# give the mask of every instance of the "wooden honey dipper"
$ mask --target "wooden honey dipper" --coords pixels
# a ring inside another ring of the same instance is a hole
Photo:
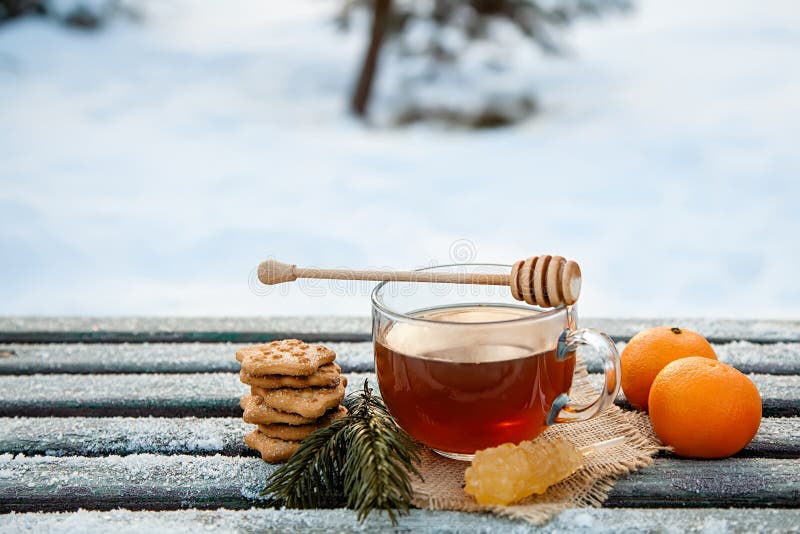
[[[519,260],[513,264],[510,274],[464,273],[455,273],[424,271],[392,271],[303,268],[273,260],[266,260],[259,265],[258,278],[263,284],[270,285],[293,281],[300,278],[381,281],[396,281],[469,284],[510,286],[511,294],[515,299],[529,304],[547,308],[574,304],[578,299],[581,287],[581,273],[579,265],[560,256],[541,255]]]

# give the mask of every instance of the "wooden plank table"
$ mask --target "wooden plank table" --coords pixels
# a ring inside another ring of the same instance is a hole
[[[248,427],[242,422],[238,399],[246,387],[239,383],[233,352],[242,344],[287,337],[323,342],[335,349],[352,391],[366,379],[375,384],[368,318],[319,317],[315,318],[4,318],[0,319],[0,513],[0,532],[72,530],[106,532],[113,529],[192,531],[203,528],[225,531],[377,531],[393,529],[385,517],[374,515],[361,525],[348,510],[293,511],[252,508],[254,499],[274,468],[260,461],[240,440]],[[797,531],[800,526],[800,321],[633,320],[586,319],[584,325],[604,329],[622,346],[633,333],[655,324],[677,324],[707,334],[721,360],[749,374],[761,391],[765,417],[756,438],[735,457],[714,461],[685,460],[665,453],[653,465],[617,482],[604,508],[568,510],[543,527],[544,532],[577,531],[603,532],[676,530]],[[400,521],[400,530],[514,532],[530,531],[530,525],[486,515],[416,510]],[[589,372],[601,373],[601,362],[588,358]],[[622,394],[617,403],[628,407]]]

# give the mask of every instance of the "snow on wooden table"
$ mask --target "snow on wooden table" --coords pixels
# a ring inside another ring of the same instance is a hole
[[[274,467],[262,463],[240,440],[250,426],[243,424],[237,398],[248,388],[239,382],[233,352],[243,344],[290,336],[325,342],[337,351],[338,360],[350,379],[348,390],[360,389],[365,378],[376,387],[368,318],[216,318],[0,318],[0,511],[23,513],[0,516],[0,531],[72,530],[86,532],[117,530],[196,530],[200,527],[225,531],[256,530],[378,531],[391,529],[385,517],[375,515],[360,525],[348,510],[306,511],[251,509]],[[800,375],[800,323],[787,321],[631,320],[586,319],[583,323],[609,331],[621,350],[631,334],[650,325],[675,323],[710,335],[720,359],[748,373],[761,391],[765,418],[754,441],[735,457],[717,461],[684,460],[664,452],[653,465],[617,482],[603,510],[568,510],[553,520],[543,531],[657,530],[668,526],[682,531],[726,528],[733,531],[788,530],[800,523]],[[401,521],[400,528],[415,531],[528,531],[528,525],[486,515],[415,510]],[[591,380],[600,384],[601,361],[585,354]],[[627,408],[623,394],[616,403]]]

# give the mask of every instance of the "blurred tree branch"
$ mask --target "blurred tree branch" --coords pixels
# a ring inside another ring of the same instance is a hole
[[[351,98],[351,111],[362,119],[366,117],[384,44],[391,40],[399,41],[399,53],[407,55],[424,55],[434,63],[452,63],[458,61],[457,53],[447,47],[441,34],[454,29],[471,41],[491,39],[492,22],[503,21],[510,23],[546,53],[555,54],[561,53],[564,47],[559,34],[576,19],[586,16],[599,16],[608,11],[623,11],[630,8],[632,0],[344,0],[338,21],[345,30],[356,12],[367,10],[372,14],[370,38]],[[403,45],[403,37],[413,21],[421,20],[431,23],[440,35],[421,50],[411,50]]]
[[[375,0],[374,3],[371,36],[351,102],[351,109],[357,116],[365,117],[376,72],[379,55],[384,39],[391,12],[391,0]]]
[[[70,28],[82,30],[94,30],[98,29],[115,17],[123,17],[137,22],[141,17],[138,7],[128,0],[77,1],[73,2],[54,2],[50,0],[0,0],[0,24],[18,18],[29,16],[43,16],[58,22]]]
[[[0,24],[4,21],[28,15],[47,15],[47,9],[44,3],[40,0],[0,0]]]

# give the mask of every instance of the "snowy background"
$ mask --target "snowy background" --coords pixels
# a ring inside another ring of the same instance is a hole
[[[428,125],[396,129],[366,127],[346,115],[346,99],[362,55],[364,31],[339,32],[331,22],[336,4],[320,0],[210,2],[167,0],[146,3],[142,23],[120,20],[94,33],[70,31],[45,20],[26,19],[0,27],[0,314],[113,314],[174,315],[367,314],[367,287],[292,286],[267,292],[252,288],[252,269],[267,256],[306,265],[409,268],[460,260],[508,262],[533,254],[554,252],[580,261],[584,270],[583,315],[599,316],[800,317],[800,8],[795,1],[639,1],[631,14],[578,23],[567,36],[572,51],[565,59],[520,52],[520,67],[508,83],[526,86],[540,99],[541,113],[515,127],[480,131],[454,130]],[[392,97],[398,65],[387,64],[379,74],[377,104]]]

